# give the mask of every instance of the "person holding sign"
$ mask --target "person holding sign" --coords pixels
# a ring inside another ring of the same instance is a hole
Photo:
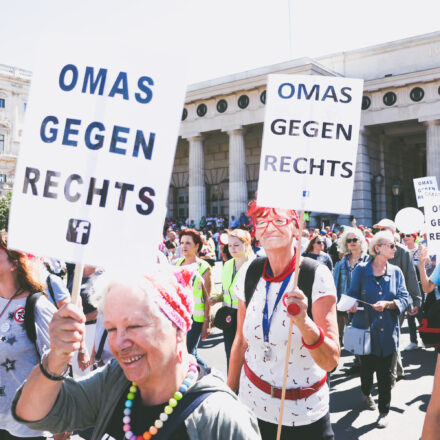
[[[210,301],[212,286],[213,287],[211,265],[198,257],[198,253],[202,250],[203,244],[200,232],[193,229],[183,229],[180,235],[180,247],[183,257],[176,262],[176,266],[182,266],[193,274],[193,290],[194,304],[193,325],[187,335],[187,345],[188,351],[196,357],[201,364],[207,365],[197,356],[197,348],[201,339],[205,340],[209,334]]]
[[[49,301],[47,297],[40,294],[44,289],[44,284],[38,278],[38,270],[27,255],[8,248],[6,234],[0,233],[0,240],[0,439],[5,440],[11,440],[19,438],[27,438],[44,439],[51,435],[43,429],[33,430],[21,425],[13,419],[10,408],[13,397],[18,387],[28,376],[33,367],[38,364],[39,358],[45,348],[49,346],[49,323],[56,309]]]
[[[94,426],[92,440],[108,439],[129,440],[159,438],[174,440],[231,440],[260,440],[256,419],[251,413],[226,386],[220,377],[198,365],[186,349],[186,334],[192,324],[193,303],[189,272],[162,266],[151,266],[146,276],[129,274],[107,276],[93,301],[102,313],[110,347],[116,359],[86,378],[76,381],[66,377],[65,372],[85,330],[85,316],[80,308],[72,304],[65,306],[54,314],[50,330],[50,350],[43,356],[39,367],[35,368],[16,396],[13,405],[14,416],[28,427],[53,431],[81,429]]]
[[[332,371],[337,365],[340,355],[336,310],[336,290],[331,272],[326,266],[308,258],[301,258],[298,288],[293,291],[295,262],[299,256],[296,245],[298,239],[299,225],[298,215],[294,210],[260,207],[254,201],[249,208],[248,216],[252,219],[256,238],[264,249],[268,258],[256,258],[240,276],[235,291],[239,299],[237,331],[231,353],[228,378],[228,385],[234,390],[239,389],[239,397],[257,416],[263,439],[273,440],[276,436],[281,402],[281,392],[288,336],[289,320],[293,319],[292,345],[289,362],[283,420],[282,439],[298,438],[323,439],[334,439],[329,417],[329,388],[327,382],[327,372]],[[294,316],[287,313],[287,306],[295,303],[300,313]]]
[[[395,257],[396,247],[393,234],[388,231],[383,231],[374,235],[369,245],[369,252],[373,259],[366,263],[361,263],[354,269],[348,295],[359,300],[362,298],[373,306],[365,305],[365,309],[361,312],[357,310],[357,302],[349,311],[355,314],[352,323],[353,327],[364,329],[370,328],[371,342],[371,354],[360,356],[361,362],[361,387],[365,404],[371,410],[376,410],[376,405],[370,394],[373,384],[373,376],[375,371],[377,376],[379,396],[379,417],[377,423],[377,428],[385,428],[388,424],[388,414],[390,409],[392,380],[392,363],[394,355],[398,349],[400,333],[398,315],[404,313],[410,300],[403,274],[400,268],[388,262]]]

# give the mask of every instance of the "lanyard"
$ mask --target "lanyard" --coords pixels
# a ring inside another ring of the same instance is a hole
[[[19,288],[13,295],[9,300],[8,302],[0,314],[0,318],[1,318],[9,306],[13,299],[15,299],[22,291],[23,290]]]
[[[289,282],[291,278],[292,272],[283,281],[280,290],[278,293],[272,313],[270,317],[268,317],[268,296],[270,285],[269,281],[266,282],[266,296],[265,305],[263,311],[263,319],[262,323],[264,340],[265,342],[269,342],[269,332],[272,318],[276,308],[278,304],[283,296]]]

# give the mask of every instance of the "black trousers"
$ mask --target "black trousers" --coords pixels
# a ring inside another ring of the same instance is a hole
[[[281,440],[334,440],[334,435],[330,421],[329,412],[326,415],[317,421],[308,425],[296,426],[292,427],[288,426],[283,426],[281,432]],[[274,424],[258,419],[258,422],[261,434],[262,440],[272,440],[276,439],[278,425]]]
[[[391,370],[392,366],[393,355],[385,357],[380,357],[373,355],[367,355],[363,356],[360,356],[361,364],[360,368],[361,386],[363,394],[367,396],[370,395],[373,384],[373,376],[375,371],[376,373],[379,396],[379,412],[382,414],[388,414],[390,409],[391,395],[391,384],[392,374]]]
[[[46,440],[46,437],[16,437],[9,433],[8,431],[0,429],[0,440]]]

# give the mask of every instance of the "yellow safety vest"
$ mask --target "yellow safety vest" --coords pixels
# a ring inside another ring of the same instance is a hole
[[[204,323],[204,313],[205,305],[204,307],[203,286],[203,281],[202,277],[205,272],[210,269],[210,265],[204,261],[199,263],[198,269],[193,278],[193,294],[194,302],[193,321]],[[185,260],[184,256],[177,261],[176,265],[180,267]]]
[[[230,259],[224,263],[222,271],[222,279],[223,301],[224,305],[238,310],[238,298],[235,294],[234,290],[235,284],[237,280],[238,270],[234,277],[234,269],[235,259]]]

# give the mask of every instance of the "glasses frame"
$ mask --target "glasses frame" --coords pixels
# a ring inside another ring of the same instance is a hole
[[[356,243],[360,240],[359,239],[358,237],[353,237],[355,238],[348,238],[346,239],[346,243],[352,243],[350,242]]]
[[[387,246],[388,248],[393,249],[397,247],[395,243],[384,243],[377,245],[380,246]]]
[[[277,229],[281,227],[287,226],[289,223],[293,222],[293,219],[279,217],[271,220],[256,220],[255,223],[255,228],[260,230],[262,229],[266,229],[269,225],[269,223],[272,223]],[[286,220],[286,223],[283,225],[277,225],[273,222],[280,219],[282,219]],[[257,224],[259,221],[263,221],[267,223],[264,225],[257,226]]]

